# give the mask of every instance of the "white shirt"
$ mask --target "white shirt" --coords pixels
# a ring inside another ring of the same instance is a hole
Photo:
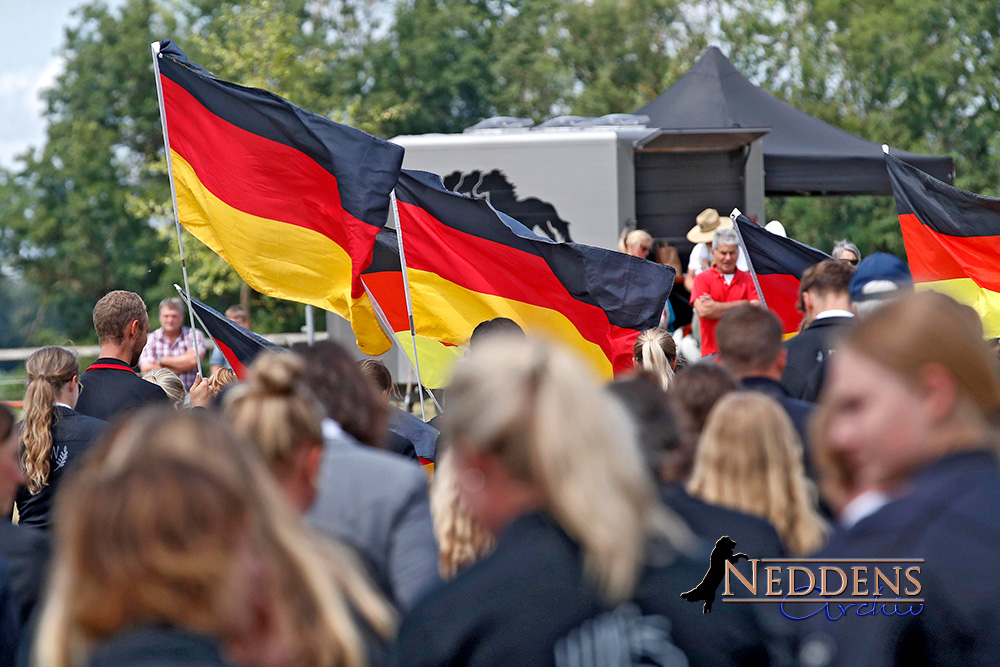
[[[832,309],[821,312],[814,317],[814,321],[817,320],[832,317],[855,317],[854,313],[846,310],[838,309]]]
[[[711,267],[712,261],[712,254],[705,243],[697,243],[691,253],[688,265],[688,272],[693,275],[697,275],[703,271]],[[745,255],[742,253],[742,248],[738,248],[737,269],[744,271],[749,270]]]
[[[843,527],[848,528],[852,527],[859,521],[876,512],[889,502],[888,496],[880,491],[870,490],[860,494],[847,503],[840,513],[839,522]]]

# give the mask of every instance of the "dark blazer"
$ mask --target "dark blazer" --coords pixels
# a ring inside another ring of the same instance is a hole
[[[816,372],[817,367],[825,364],[832,352],[832,347],[836,337],[853,323],[854,318],[839,316],[816,319],[802,332],[784,343],[787,354],[787,362],[781,381],[791,396],[812,401],[816,400],[816,393],[809,395],[807,390],[810,376]]]
[[[818,556],[828,558],[924,558],[919,578],[924,606],[918,615],[848,617],[832,622],[820,614],[799,624],[802,637],[801,653],[828,657],[827,662],[813,661],[815,667],[827,665],[870,667],[942,665],[996,665],[1000,656],[1000,576],[995,565],[1000,559],[1000,464],[994,454],[984,451],[951,455],[930,465],[911,478],[903,495],[845,531],[837,532]],[[900,612],[906,612],[910,606],[902,603]],[[890,590],[885,598],[895,598]]]
[[[730,536],[737,544],[737,550],[746,553],[752,558],[769,558],[784,557],[785,551],[776,530],[769,522],[761,518],[705,502],[688,494],[681,483],[669,483],[661,486],[660,491],[661,497],[665,505],[679,515],[709,550],[721,536]],[[745,564],[741,561],[740,566]]]
[[[12,587],[18,598],[22,626],[26,624],[37,604],[44,586],[51,549],[48,533],[5,521],[0,523],[0,558],[7,561]]]
[[[97,645],[92,652],[88,663],[88,667],[228,667],[232,664],[225,660],[218,645],[211,639],[181,630],[150,626],[127,630]]]
[[[20,525],[48,530],[54,495],[57,491],[63,475],[78,465],[82,457],[108,424],[104,421],[87,416],[63,406],[55,406],[56,418],[53,428],[53,443],[50,453],[50,471],[47,484],[34,495],[24,485],[17,490],[16,500]]]
[[[20,617],[19,600],[12,584],[8,564],[0,557],[0,665],[15,665],[19,645],[22,640],[22,625]]]
[[[534,513],[517,518],[500,534],[495,551],[435,591],[403,619],[397,642],[391,651],[390,664],[411,667],[446,665],[544,667],[557,665],[556,655],[564,656],[560,664],[590,664],[566,659],[576,655],[598,655],[609,648],[634,659],[628,664],[716,666],[769,664],[769,657],[762,630],[750,605],[717,605],[710,616],[678,595],[698,583],[704,574],[706,562],[689,561],[664,545],[650,545],[650,565],[641,575],[632,600],[613,608],[605,604],[587,577],[580,548],[546,514]],[[592,664],[619,664],[595,660]]]
[[[124,361],[111,358],[100,358],[84,372],[80,379],[84,385],[84,389],[79,398],[76,410],[82,414],[110,422],[123,413],[130,410],[151,404],[170,405],[170,401],[166,394],[159,386],[141,379]],[[96,366],[112,366],[115,368],[93,368]]]

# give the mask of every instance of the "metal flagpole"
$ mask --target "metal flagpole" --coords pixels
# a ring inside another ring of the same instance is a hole
[[[754,268],[750,254],[746,247],[736,219],[741,213],[738,208],[734,208],[730,215],[733,222],[733,226],[737,234],[740,247],[745,255],[747,260],[747,264],[761,304],[765,310],[769,310],[766,303],[763,292],[760,286],[756,272]]]
[[[420,391],[420,398],[422,418],[426,422],[426,415],[423,394],[423,389],[417,352],[415,328],[412,303],[410,293],[407,268],[405,258],[401,227],[395,190],[390,191],[390,199],[391,207],[396,226],[398,246],[404,285],[404,290],[412,342],[414,366]]]
[[[361,281],[375,312],[383,331],[400,347],[401,351],[403,345],[395,331],[392,328],[378,302],[373,295],[362,277]],[[432,399],[439,414],[443,414],[444,410],[431,389],[418,384],[421,390],[425,390]],[[411,370],[408,375],[412,376],[413,368],[415,364],[411,362]],[[408,376],[408,385],[411,379]],[[405,350],[403,352],[405,357]]]
[[[209,329],[199,315],[197,314],[192,306],[190,296],[178,285],[174,282],[174,286],[177,291],[184,299],[195,318],[197,318],[197,322],[201,325],[202,330],[206,337],[206,340],[211,338],[214,342],[214,338],[210,333]]]
[[[151,48],[158,100],[165,150],[171,196],[172,200],[175,228],[179,249],[185,293],[188,309],[190,314],[193,345],[198,361],[196,366],[197,376],[202,378],[201,360],[198,354],[197,335],[194,310],[190,301],[190,290],[186,266],[186,262],[179,220],[179,214],[173,173],[168,131],[158,59],[163,56],[160,53],[160,42],[151,42]]]

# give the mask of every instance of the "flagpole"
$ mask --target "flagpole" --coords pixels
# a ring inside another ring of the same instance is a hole
[[[187,304],[189,309],[194,317],[201,326],[203,332],[206,338],[215,341],[208,328],[193,307],[190,296],[175,283],[173,285],[177,291],[184,299]]]
[[[738,208],[734,208],[730,215],[733,222],[733,227],[737,234],[740,247],[747,259],[747,264],[761,304],[765,310],[769,310],[762,290],[760,286],[756,272],[754,268],[751,256],[746,246],[739,228],[739,224],[736,219],[741,213]]]
[[[368,296],[380,325],[387,336],[391,338],[404,354],[409,359],[397,334],[390,325],[386,316],[377,300],[366,284],[362,275],[361,282]],[[444,410],[432,390],[428,387],[419,385],[432,399],[439,414],[443,414]],[[413,373],[414,364],[411,360],[409,374]]]
[[[173,208],[173,214],[180,256],[186,301],[190,313],[193,348],[196,353],[196,371],[198,377],[202,377],[201,359],[198,351],[194,310],[190,301],[190,290],[186,265],[186,261],[181,233],[177,200],[172,164],[167,124],[160,71],[158,64],[158,58],[162,57],[160,53],[160,42],[151,42],[151,49],[158,100],[168,173],[169,183]]]
[[[390,194],[391,207],[396,225],[398,247],[404,284],[404,289],[412,343],[414,365],[418,384],[421,388],[420,394],[421,412],[423,420],[426,421],[426,415],[423,394],[423,385],[421,377],[416,342],[415,326],[404,250],[400,220],[394,187]]]

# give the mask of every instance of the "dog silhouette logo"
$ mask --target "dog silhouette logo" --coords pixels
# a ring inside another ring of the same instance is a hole
[[[533,197],[518,199],[515,186],[501,170],[494,169],[485,173],[478,170],[467,173],[455,171],[444,177],[443,182],[446,188],[455,192],[475,197],[485,198],[496,209],[512,217],[527,227],[547,236],[555,241],[571,242],[570,223],[562,219],[552,204]]]
[[[711,613],[712,606],[715,600],[717,590],[725,576],[727,562],[735,564],[742,558],[750,561],[748,554],[742,553],[734,553],[736,542],[728,536],[722,536],[716,543],[711,553],[709,568],[702,580],[696,587],[679,595],[685,600],[691,602],[704,601],[703,614]]]

